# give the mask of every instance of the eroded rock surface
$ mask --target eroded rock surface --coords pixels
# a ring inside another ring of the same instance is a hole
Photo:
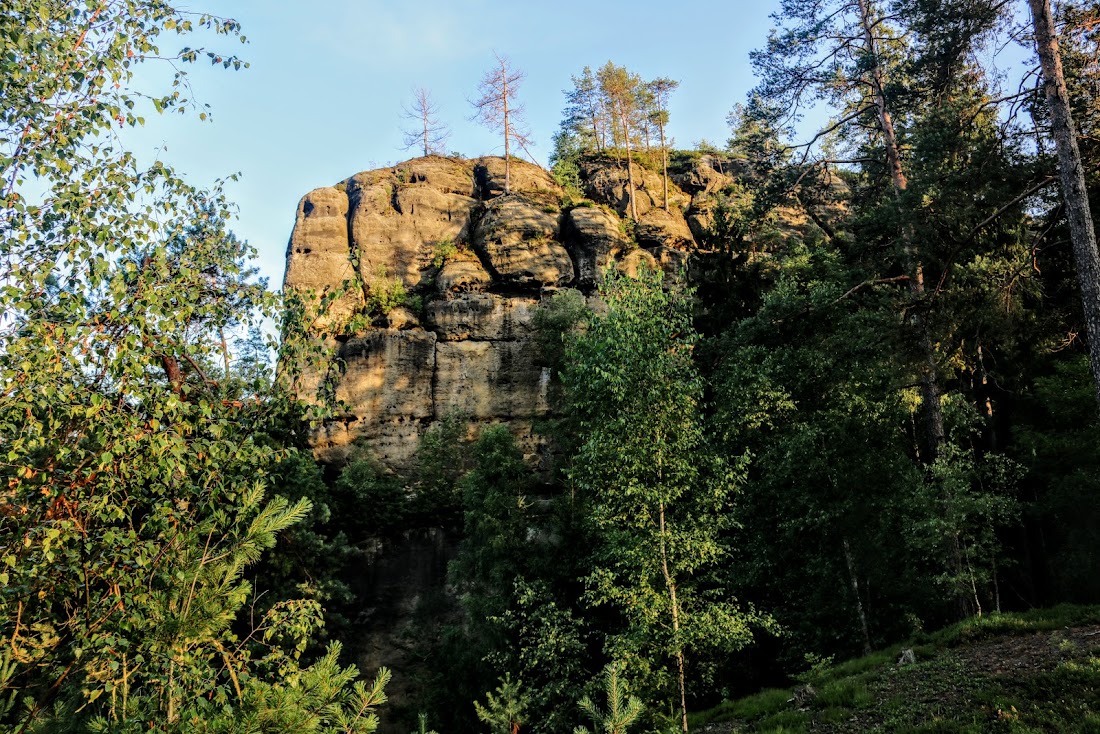
[[[350,284],[310,321],[314,335],[334,348],[330,364],[303,375],[300,393],[310,398],[324,385],[345,408],[314,436],[315,451],[322,461],[339,462],[365,451],[389,469],[407,468],[426,429],[454,413],[467,418],[473,436],[480,427],[498,422],[508,424],[531,464],[548,470],[550,451],[534,427],[553,410],[551,374],[539,351],[533,324],[540,302],[562,288],[577,288],[590,299],[601,274],[611,266],[634,276],[643,268],[661,269],[672,278],[688,278],[703,233],[713,220],[713,210],[735,179],[706,155],[679,167],[669,183],[669,209],[665,211],[662,176],[634,164],[638,222],[623,219],[630,210],[625,164],[610,159],[585,161],[579,169],[588,200],[563,208],[564,192],[545,169],[513,158],[509,195],[504,195],[504,161],[493,156],[471,160],[431,156],[355,175],[337,185],[314,190],[301,199],[288,249],[284,287],[320,311],[323,295]],[[790,232],[805,224],[790,217]]]

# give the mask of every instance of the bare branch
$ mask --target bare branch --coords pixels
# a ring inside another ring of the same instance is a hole
[[[414,122],[410,127],[401,129],[404,135],[404,151],[420,146],[424,156],[435,154],[445,154],[447,141],[451,134],[449,126],[439,120],[439,107],[432,99],[429,91],[423,87],[415,89],[412,103],[403,109],[403,118]]]

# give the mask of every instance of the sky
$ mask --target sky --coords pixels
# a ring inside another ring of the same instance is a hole
[[[531,151],[544,166],[565,104],[563,92],[586,64],[594,69],[609,60],[646,78],[671,77],[682,84],[671,98],[669,131],[678,147],[690,147],[704,139],[721,146],[729,135],[725,117],[754,85],[747,54],[764,43],[779,0],[697,0],[688,6],[648,0],[511,0],[185,0],[179,4],[240,21],[247,44],[224,38],[162,36],[161,53],[176,52],[175,45],[205,43],[210,50],[237,54],[251,66],[235,73],[201,63],[188,67],[195,100],[210,106],[211,120],[201,123],[196,116],[146,114],[146,127],[127,135],[127,143],[145,160],[160,156],[198,186],[239,172],[226,190],[240,210],[232,229],[257,249],[260,272],[277,288],[282,282],[286,248],[299,198],[312,189],[341,181],[358,172],[389,165],[417,155],[402,149],[402,108],[409,105],[415,87],[426,87],[440,107],[440,118],[453,129],[447,148],[469,157],[503,153],[499,137],[468,119],[478,83],[500,53],[528,75],[519,93],[535,143]],[[165,86],[170,68],[151,64],[140,72],[139,85]]]

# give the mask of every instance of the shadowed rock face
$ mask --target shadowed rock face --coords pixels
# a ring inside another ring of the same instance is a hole
[[[639,221],[628,227],[621,217],[629,208],[625,169],[612,161],[585,161],[580,170],[588,200],[563,211],[563,191],[543,168],[514,159],[511,166],[511,194],[503,196],[503,159],[490,157],[473,160],[428,156],[387,168],[359,173],[337,185],[312,191],[301,200],[288,249],[284,288],[318,308],[323,295],[344,288],[312,322],[313,333],[333,350],[330,363],[303,375],[301,393],[308,398],[323,382],[347,408],[314,435],[315,452],[322,461],[342,462],[359,442],[383,465],[396,471],[407,467],[425,430],[454,412],[467,417],[474,426],[502,422],[511,428],[534,468],[549,469],[549,450],[532,427],[550,412],[550,372],[539,352],[531,324],[541,300],[566,287],[591,294],[603,270],[613,266],[633,275],[642,267],[659,268],[675,279],[689,272],[699,230],[708,226],[717,192],[734,181],[703,158],[669,183],[669,210],[665,212],[661,176],[635,165]],[[407,297],[402,306],[380,296],[401,286]]]

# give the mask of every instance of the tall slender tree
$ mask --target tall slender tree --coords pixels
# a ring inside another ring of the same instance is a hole
[[[620,139],[625,149],[628,186],[629,208],[631,216],[635,221],[639,218],[636,197],[631,141],[633,128],[632,122],[638,108],[638,91],[641,85],[641,79],[635,74],[630,73],[625,67],[619,67],[609,61],[597,72],[601,92],[606,99],[618,123]]]
[[[814,161],[814,145],[838,130],[851,130],[855,124],[874,131],[875,137],[864,148],[883,158],[896,209],[906,207],[908,182],[904,158],[896,127],[897,107],[892,90],[902,57],[898,52],[901,41],[874,0],[783,0],[781,12],[772,16],[787,26],[771,33],[766,49],[752,53],[753,65],[763,80],[754,93],[768,102],[767,108],[780,108],[792,119],[819,100],[836,106],[840,115],[803,147],[802,163]],[[910,301],[907,310],[912,335],[920,355],[919,369],[925,428],[926,459],[933,460],[945,436],[938,362],[926,311],[924,267],[920,245],[915,238],[913,228],[901,218],[895,235],[908,282]]]
[[[668,147],[666,139],[665,130],[669,120],[668,103],[669,95],[679,87],[679,82],[665,77],[660,77],[647,84],[652,96],[653,104],[649,117],[659,132],[659,142],[662,158],[663,190],[663,207],[667,213],[669,209],[668,176]]]
[[[1042,69],[1044,90],[1051,116],[1051,133],[1055,143],[1063,197],[1065,202],[1084,313],[1097,403],[1100,409],[1100,256],[1088,197],[1082,160],[1063,71],[1058,39],[1053,19],[1050,0],[1028,0],[1033,22],[1036,49]]]
[[[525,73],[511,67],[511,63],[507,57],[495,54],[496,66],[486,73],[478,86],[479,98],[470,101],[475,110],[474,119],[492,130],[501,132],[503,136],[505,168],[504,194],[510,193],[510,166],[511,146],[513,142],[525,150],[531,144],[530,135],[523,124],[523,109],[516,99],[522,82],[525,78]]]
[[[695,340],[688,300],[662,290],[660,273],[643,271],[637,280],[611,274],[599,289],[609,308],[608,315],[594,318],[570,344],[563,377],[570,403],[580,422],[581,443],[571,476],[589,504],[597,544],[587,582],[591,601],[620,609],[627,625],[611,639],[611,657],[628,658],[635,676],[646,680],[654,696],[674,693],[682,731],[688,732],[687,699],[689,655],[702,656],[706,650],[732,651],[751,641],[750,625],[763,620],[737,605],[728,595],[714,594],[714,573],[729,556],[720,531],[729,524],[729,503],[740,473],[709,451],[702,420],[703,382],[691,356]]]
[[[420,146],[423,156],[446,153],[445,145],[451,134],[450,128],[439,119],[439,108],[432,98],[430,92],[423,86],[414,90],[412,103],[403,110],[403,118],[410,121],[410,127],[403,129],[405,150]]]
[[[564,111],[561,126],[562,131],[576,138],[582,150],[593,150],[598,153],[602,152],[606,146],[607,132],[606,112],[600,95],[597,80],[590,67],[586,66],[580,75],[571,76],[573,88],[565,91],[567,105]]]

